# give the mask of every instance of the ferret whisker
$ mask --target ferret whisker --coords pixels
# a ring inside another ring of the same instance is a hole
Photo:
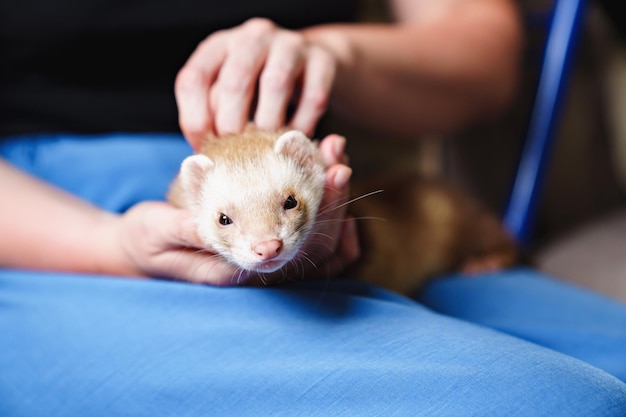
[[[173,272],[179,269],[175,266],[182,262],[181,258],[185,252],[197,253],[197,252],[202,250],[201,248],[181,247],[180,250],[176,251],[170,262],[169,270]],[[183,282],[189,280],[182,277],[178,274],[170,273],[169,275],[169,279],[174,281]],[[194,276],[196,271],[198,267],[196,266],[191,271]],[[191,249],[196,249],[192,251]]]
[[[203,280],[205,282],[210,282],[211,280],[210,278],[212,274],[214,268],[216,268],[218,264],[215,261],[219,259],[221,255],[215,254],[210,254],[210,252],[205,252],[211,255],[203,259],[199,260],[196,267],[196,271],[194,271],[194,276],[198,270],[208,263],[212,264],[209,267]]]
[[[275,275],[280,275],[280,278],[276,278],[273,282],[274,283],[284,282],[288,280],[287,269],[287,265],[291,265],[292,260],[291,260],[275,273]]]
[[[334,223],[340,223],[344,221],[346,219],[326,219],[322,220],[316,219],[314,222],[314,226],[318,226],[323,224]]]
[[[333,252],[335,249],[335,241],[326,235],[322,235],[318,236],[312,236],[310,240],[311,246],[315,247],[315,251],[322,250],[326,252]]]
[[[299,281],[303,281],[305,280],[305,276],[306,270],[304,267],[302,260],[298,258],[296,258],[291,261],[295,266],[295,269],[297,273],[299,271],[300,278],[299,276]],[[296,281],[295,274],[291,281],[295,282]]]
[[[370,216],[361,216],[357,217],[351,217],[350,220],[362,221],[367,220],[380,221],[384,222],[388,222],[388,220],[384,218],[380,217]],[[325,219],[321,220],[315,220],[314,226],[318,226],[323,224],[332,223],[340,223],[345,221],[347,219]]]
[[[303,259],[297,258],[295,261],[297,264],[300,271],[300,281],[304,281],[306,278],[306,270]]]
[[[206,274],[204,278],[201,282],[211,282],[210,278],[213,270],[218,265],[217,263],[211,261],[213,261],[217,258],[221,258],[219,254],[215,254],[211,252],[207,251],[205,251],[206,253],[211,254],[210,256],[198,263],[197,269],[209,262],[213,263],[212,264],[208,269]]]
[[[239,285],[242,281],[243,269],[239,267],[237,267],[236,270],[235,275],[236,273],[237,277],[235,281],[235,283]]]
[[[300,257],[310,263],[315,269],[319,271],[319,269],[318,267],[309,256],[308,253],[303,250],[302,252],[301,250],[301,255]]]
[[[323,215],[343,207],[360,200],[383,192],[385,190],[379,189],[348,200],[342,203],[341,203],[334,207],[330,207],[330,204],[324,207],[320,207],[319,211],[319,215]]]
[[[251,271],[244,268],[238,267],[239,273],[237,284],[243,284],[247,281],[252,277],[253,277],[255,273],[260,276],[260,273]]]
[[[294,259],[293,258],[290,260],[281,267],[277,273],[279,272],[280,274],[280,281],[276,281],[279,282],[288,282],[290,279],[290,272],[291,272],[289,267],[293,264]]]
[[[328,244],[332,243],[333,239],[332,236],[324,233],[318,232],[312,232],[310,236],[311,239],[318,238],[316,241],[320,243],[324,243]]]
[[[295,257],[288,261],[289,262],[285,265],[289,265],[295,276],[299,271],[299,266],[297,262],[297,257]],[[281,270],[284,279],[288,278],[288,277],[287,273],[289,268],[285,267],[284,266]]]
[[[270,282],[270,281],[265,273],[260,273],[259,275],[261,282],[264,286],[269,286]]]
[[[380,217],[372,216],[360,216],[358,217],[353,217],[352,220],[360,221],[363,220],[372,220],[377,221],[388,222],[388,219]]]

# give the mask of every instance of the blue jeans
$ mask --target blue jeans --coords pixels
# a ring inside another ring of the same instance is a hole
[[[566,284],[529,269],[516,269],[469,279],[450,275],[431,283],[415,301],[357,281],[304,282],[281,288],[222,288],[158,280],[128,280],[110,277],[0,269],[0,416],[246,416],[277,415],[300,416],[369,415],[392,416],[510,416],[626,416],[626,305]],[[189,146],[177,135],[115,135],[92,137],[61,135],[18,138],[0,143],[0,155],[21,168],[112,211],[121,212],[139,200],[162,198]]]

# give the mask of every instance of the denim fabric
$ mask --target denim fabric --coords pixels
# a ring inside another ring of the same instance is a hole
[[[418,302],[354,280],[294,284],[279,288],[222,288],[158,280],[142,280],[0,269],[0,416],[335,416],[626,416],[626,385],[621,381],[626,355],[624,340],[626,309],[624,305],[566,285],[530,270],[516,270],[473,278],[445,277],[428,286]],[[179,136],[117,135],[94,137],[65,136],[15,139],[0,143],[0,154],[25,170],[118,213],[141,199],[162,199],[169,183],[189,148]]]
[[[16,166],[44,180],[81,197],[109,211],[122,212],[137,202],[147,200],[163,200],[170,184],[178,170],[183,159],[191,153],[191,149],[180,135],[172,134],[118,134],[85,136],[70,134],[40,135],[25,136],[0,140],[0,157],[4,158]]]
[[[557,280],[530,269],[519,268],[501,273],[486,274],[477,279],[458,276],[449,276],[435,281],[425,288],[419,296],[420,301],[438,312],[495,329],[572,356],[594,365],[626,381],[626,304]]]

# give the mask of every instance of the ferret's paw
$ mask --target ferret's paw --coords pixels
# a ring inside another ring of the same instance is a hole
[[[484,257],[470,259],[464,262],[461,267],[461,273],[469,277],[475,277],[482,274],[495,273],[511,265],[511,260],[507,257],[497,254],[482,256]]]

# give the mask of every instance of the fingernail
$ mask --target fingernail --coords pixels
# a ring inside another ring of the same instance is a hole
[[[344,166],[338,169],[333,180],[333,184],[337,190],[342,190],[345,188],[349,181],[352,173],[352,169],[348,167]]]
[[[339,136],[338,137],[334,143],[333,149],[334,155],[337,160],[341,159],[345,150],[346,141],[345,137]]]

